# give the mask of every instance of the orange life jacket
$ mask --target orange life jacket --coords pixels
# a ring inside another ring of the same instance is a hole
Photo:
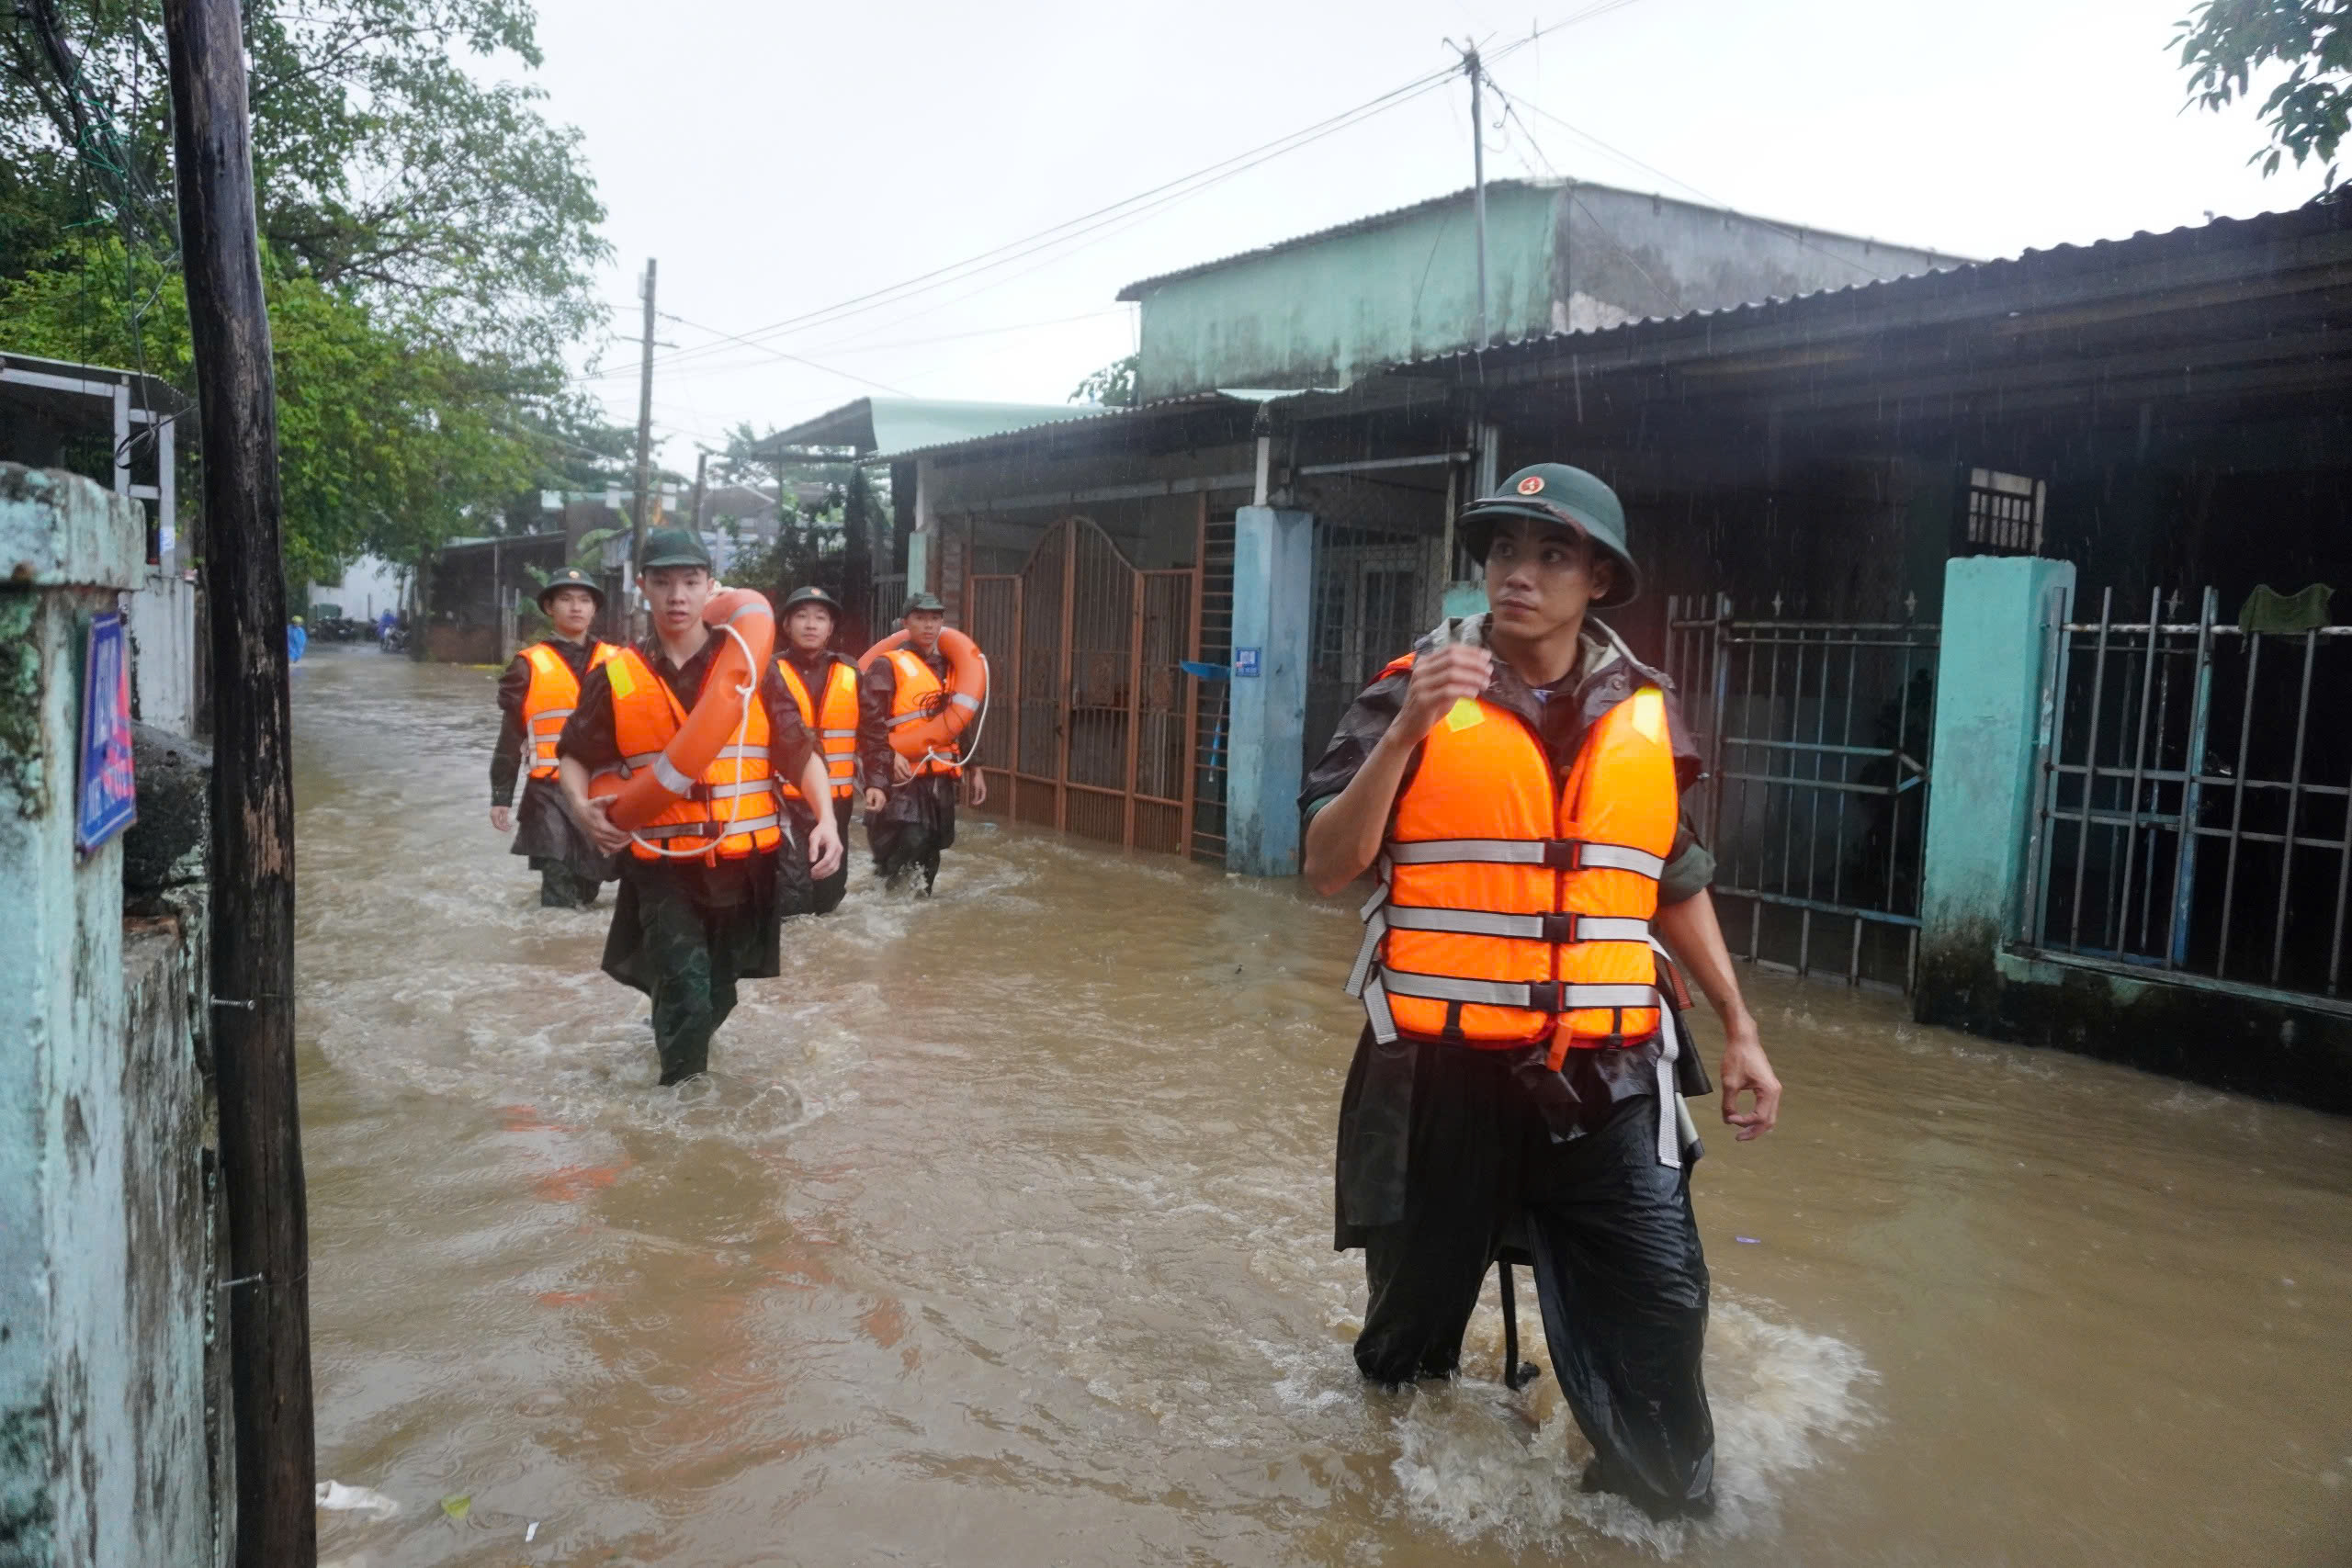
[[[896,679],[893,705],[888,724],[894,728],[935,715],[950,697],[940,678],[920,656],[904,647],[890,650],[886,656],[895,670]],[[959,762],[934,747],[933,753],[912,766],[915,776],[940,774],[960,777],[962,770]]]
[[[522,650],[521,656],[530,666],[530,682],[523,702],[523,718],[532,750],[531,778],[553,779],[558,773],[557,743],[564,725],[577,705],[581,683],[561,654],[543,640]],[[593,640],[587,668],[592,671],[610,660],[616,650],[615,645]]]
[[[1380,862],[1381,888],[1363,909],[1368,934],[1348,988],[1363,998],[1377,1039],[1410,1038],[1503,1049],[1549,1040],[1555,1069],[1569,1048],[1640,1043],[1659,1032],[1660,1006],[1649,923],[1678,825],[1678,789],[1663,693],[1647,684],[1611,708],[1589,729],[1564,785],[1556,783],[1541,739],[1518,714],[1482,700],[1460,702],[1426,739],[1413,779],[1399,796]]]
[[[770,759],[770,729],[764,707],[754,694],[746,716],[690,791],[636,830],[637,836],[672,852],[698,851],[730,859],[775,850],[782,836]],[[606,771],[627,775],[640,767],[668,767],[662,750],[684,725],[687,714],[668,687],[634,648],[622,648],[610,658],[607,672],[612,693],[616,743],[623,760]],[[631,852],[648,862],[666,857],[633,840]]]
[[[798,671],[786,660],[777,659],[776,669],[824,756],[831,792],[835,799],[848,799],[854,793],[856,770],[856,740],[859,714],[859,671],[853,662],[832,660],[826,677],[821,706],[813,699]],[[780,780],[785,796],[795,801],[803,797],[796,781]]]

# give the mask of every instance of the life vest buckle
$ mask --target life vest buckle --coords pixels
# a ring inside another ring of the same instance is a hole
[[[1580,917],[1573,913],[1552,913],[1542,916],[1542,942],[1556,945],[1566,944],[1577,941],[1577,926]]]
[[[1544,841],[1542,864],[1547,869],[1565,872],[1577,869],[1580,840],[1547,840]]]

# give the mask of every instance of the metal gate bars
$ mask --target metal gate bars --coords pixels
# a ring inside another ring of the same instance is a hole
[[[2352,626],[2267,632],[2221,621],[2215,590],[2206,589],[2194,621],[2177,620],[2181,600],[2152,594],[2143,621],[2117,622],[2111,591],[2103,591],[2097,620],[2068,621],[2063,594],[2053,592],[2046,615],[2040,760],[2022,925],[2036,951],[2167,973],[2228,989],[2342,998],[2346,981],[2347,894],[2352,894],[2352,735],[2343,694],[2352,684]]]
[[[1939,627],[1928,623],[1735,620],[1727,596],[1670,599],[1668,667],[1706,767],[1685,808],[1719,863],[1714,893],[1736,953],[1745,928],[1746,957],[1768,968],[1839,975],[1849,983],[1907,990],[1915,977]]]
[[[1189,845],[1195,774],[1192,754],[1199,692],[1181,668],[1197,647],[1198,568],[1144,571],[1131,566],[1101,527],[1075,516],[1051,525],[1020,572],[969,577],[972,635],[991,659],[991,714],[973,756],[1012,818],[1125,847],[1182,854]]]

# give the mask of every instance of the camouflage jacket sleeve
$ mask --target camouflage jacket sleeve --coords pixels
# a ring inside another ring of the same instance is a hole
[[[523,721],[523,707],[532,676],[529,663],[518,655],[502,673],[497,699],[502,714],[502,727],[492,760],[490,775],[493,806],[511,806],[516,781],[522,770],[526,740]]]

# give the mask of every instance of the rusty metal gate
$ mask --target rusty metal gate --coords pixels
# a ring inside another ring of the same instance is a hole
[[[1019,573],[975,575],[968,579],[973,636],[992,657],[993,710],[974,755],[992,791],[989,806],[1019,820],[1131,848],[1182,854],[1191,840],[1195,770],[1192,763],[1197,687],[1180,668],[1197,647],[1198,568],[1146,571],[1133,566],[1098,525],[1080,516],[1053,524]]]
[[[1836,975],[1852,984],[1907,989],[1915,979],[1939,626],[1908,622],[1816,622],[1777,619],[1736,620],[1725,596],[1669,599],[1668,668],[1707,770],[1687,808],[1719,864],[1713,891],[1732,951],[1769,968]]]

